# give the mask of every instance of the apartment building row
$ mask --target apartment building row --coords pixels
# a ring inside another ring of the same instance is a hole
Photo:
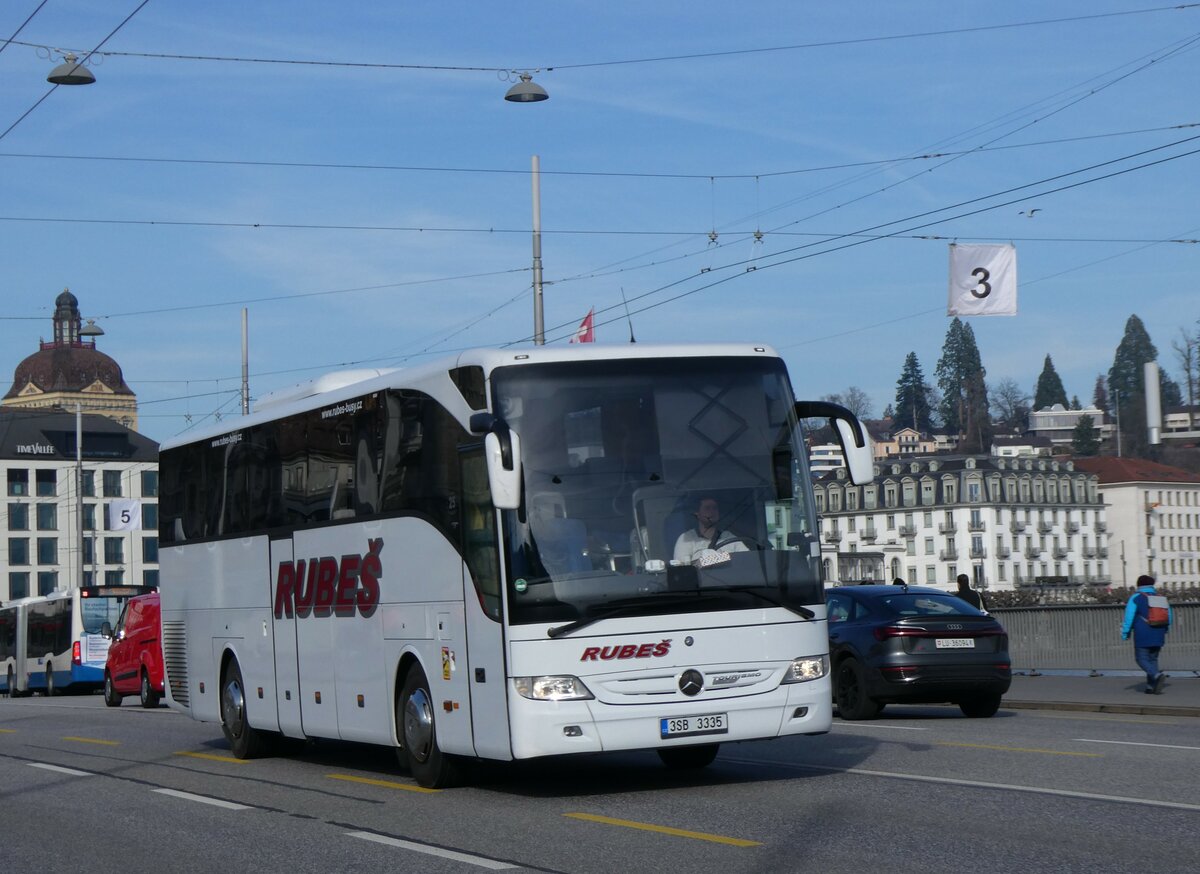
[[[959,573],[967,573],[978,588],[998,590],[1037,586],[1111,585],[1108,523],[1098,475],[1076,468],[1072,460],[941,455],[876,462],[874,481],[861,487],[851,483],[841,468],[821,474],[815,481],[817,508],[822,521],[821,543],[827,581],[842,583],[900,578],[910,583],[949,586]]]

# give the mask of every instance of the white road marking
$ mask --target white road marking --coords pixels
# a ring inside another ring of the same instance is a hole
[[[928,727],[918,727],[895,725],[880,723],[863,724],[859,723],[836,722],[837,730],[846,728],[879,729],[904,730],[911,731],[929,731]]]
[[[215,798],[198,795],[170,789],[155,789],[154,792],[174,797],[185,800],[197,802],[232,810],[240,810],[251,809],[250,806],[227,801]]]
[[[369,832],[357,831],[359,832],[347,832],[348,836],[448,859],[462,862],[493,870],[503,870],[514,869],[520,866],[509,863],[487,858],[394,838]]]
[[[93,773],[45,763],[27,763],[32,767],[38,768],[59,773],[75,776],[93,776]]]
[[[1200,751],[1200,747],[1196,746],[1177,745],[1122,741],[1078,738],[1073,740],[1080,742],[1104,744],[1125,745],[1148,747],[1163,749],[1171,749]]]
[[[1177,809],[1200,812],[1200,804],[1177,802],[1040,787],[966,780],[925,775],[878,771],[855,768],[841,768],[785,762],[770,762],[744,759],[724,758],[724,761],[775,768],[794,768],[798,770],[831,774],[849,774],[926,783],[1008,791],[1085,800],[1123,803],[1156,808]]]

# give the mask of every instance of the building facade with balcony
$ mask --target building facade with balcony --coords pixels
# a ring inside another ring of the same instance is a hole
[[[977,588],[997,590],[1042,586],[1110,586],[1106,512],[1095,474],[1076,469],[1072,462],[1043,458],[1010,459],[987,456],[934,456],[876,463],[873,482],[856,487],[841,469],[821,476],[814,485],[820,518],[822,555],[827,582],[886,581],[898,577],[910,583],[951,587],[958,573],[967,573]]]
[[[1100,493],[1107,505],[1114,585],[1133,586],[1139,574],[1151,574],[1167,591],[1200,587],[1200,477],[1185,470],[1142,459],[1109,457],[1076,459],[1076,467],[1098,477]]]

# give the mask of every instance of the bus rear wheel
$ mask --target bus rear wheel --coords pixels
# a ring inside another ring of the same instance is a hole
[[[45,674],[45,696],[50,697],[55,694],[54,675],[51,663],[47,663]]]
[[[114,684],[110,673],[106,671],[104,677],[104,682],[103,691],[105,704],[110,707],[117,707],[121,705],[122,701],[122,696],[116,692]]]
[[[435,713],[427,679],[420,665],[414,665],[407,675],[401,692],[397,699],[396,714],[397,735],[400,746],[398,756],[420,786],[427,788],[443,788],[457,784],[462,779],[461,766],[455,757],[443,754],[437,743]]]
[[[149,709],[155,708],[159,705],[160,696],[153,688],[147,671],[143,669],[141,673],[140,694],[140,700],[142,707]]]
[[[10,665],[7,672],[7,696],[10,698],[14,698],[19,697],[16,687],[16,677],[13,667]]]
[[[246,700],[240,667],[236,659],[231,659],[224,670],[221,686],[221,696],[220,700],[222,729],[233,753],[239,759],[256,758],[264,753],[266,745],[261,733],[249,725],[246,710]]]

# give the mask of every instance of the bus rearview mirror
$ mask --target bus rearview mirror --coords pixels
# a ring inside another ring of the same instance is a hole
[[[516,432],[507,429],[506,434],[488,433],[485,438],[485,449],[490,489],[494,506],[499,509],[517,509],[520,505],[522,473],[520,439]]]

